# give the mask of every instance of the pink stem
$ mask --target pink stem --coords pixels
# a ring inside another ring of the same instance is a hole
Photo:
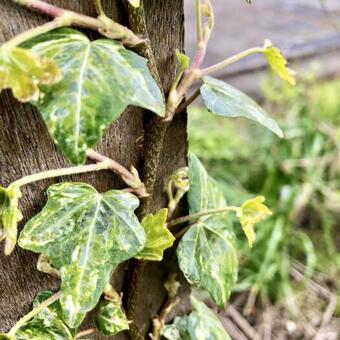
[[[39,0],[28,0],[24,1],[16,0],[14,1],[16,2],[31,9],[42,13],[52,17],[59,17],[65,14],[66,10],[44,2]]]
[[[116,173],[122,177],[130,180],[134,180],[134,178],[133,174],[124,167],[115,161],[95,151],[92,150],[87,152],[87,156],[92,160],[98,162],[107,162],[109,165],[109,169]]]
[[[203,62],[206,54],[207,48],[207,42],[205,42],[202,47],[198,48],[200,49],[198,50],[193,63],[192,65],[188,71],[190,71],[200,69],[201,65]]]

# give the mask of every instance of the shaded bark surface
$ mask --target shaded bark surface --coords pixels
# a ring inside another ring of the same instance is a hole
[[[18,178],[36,172],[68,166],[67,162],[58,148],[52,141],[38,112],[30,105],[17,102],[8,90],[0,93],[0,184],[6,186]],[[1,244],[0,261],[0,332],[7,331],[19,318],[30,310],[32,301],[38,292],[44,290],[58,291],[60,282],[50,276],[41,273],[36,270],[37,255],[17,248],[11,256],[4,257]],[[176,68],[174,50],[183,46],[183,0],[145,0],[147,22],[151,40],[165,92],[169,90]],[[143,157],[143,147],[140,142],[144,127],[150,116],[148,112],[135,108],[129,108],[121,117],[108,128],[103,138],[97,146],[98,150],[129,168],[131,164],[140,169]],[[138,322],[144,334],[149,331],[150,319],[157,313],[165,298],[165,293],[162,283],[169,273],[177,268],[173,254],[167,254],[165,263],[147,264],[141,284],[141,295],[138,304]],[[152,205],[154,211],[165,205],[164,186],[166,176],[178,168],[186,164],[187,145],[186,140],[186,116],[182,115],[175,119],[168,129]],[[82,181],[92,184],[101,192],[114,188],[123,188],[124,185],[117,176],[109,172],[82,175],[59,179],[40,181],[23,188],[23,197],[20,204],[24,217],[20,227],[30,218],[41,209],[46,201],[46,190],[48,186],[59,181]],[[24,30],[46,22],[48,18],[25,9],[6,0],[0,0],[0,43]],[[62,0],[48,2],[90,15],[96,15],[92,1]],[[121,0],[116,2],[108,0],[103,2],[108,15],[125,25],[127,21],[123,6],[117,6]],[[127,265],[121,265],[112,280],[116,288],[121,290]],[[82,328],[88,328],[92,323],[90,315]],[[127,338],[126,333],[112,338],[121,339]],[[98,333],[92,338],[103,339]],[[91,37],[96,37],[96,33],[88,32]]]

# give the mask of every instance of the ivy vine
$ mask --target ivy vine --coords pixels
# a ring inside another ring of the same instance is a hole
[[[25,225],[18,238],[18,246],[39,254],[38,270],[61,278],[60,292],[40,292],[33,303],[33,310],[17,322],[7,334],[0,335],[0,339],[77,339],[92,333],[93,329],[77,331],[87,313],[97,306],[96,326],[105,335],[113,335],[128,329],[132,338],[142,338],[134,322],[134,307],[128,302],[136,299],[139,290],[133,286],[129,291],[127,310],[128,319],[123,308],[120,295],[109,283],[112,273],[119,264],[133,258],[142,261],[161,261],[165,250],[170,249],[178,238],[177,255],[179,266],[188,282],[193,286],[207,291],[220,309],[227,304],[231,290],[237,279],[238,259],[231,213],[238,218],[251,246],[255,241],[254,225],[271,214],[262,197],[251,199],[239,207],[228,205],[214,180],[208,174],[196,156],[191,155],[188,168],[179,169],[166,180],[168,206],[151,215],[147,197],[152,193],[166,129],[176,113],[180,114],[200,94],[209,112],[224,117],[244,117],[259,123],[281,137],[283,133],[275,121],[251,99],[230,85],[210,76],[215,72],[255,53],[263,54],[271,68],[284,80],[294,85],[295,79],[279,49],[266,40],[264,46],[252,48],[205,69],[201,68],[214,25],[214,14],[211,0],[196,0],[197,34],[197,54],[192,64],[186,55],[176,50],[178,66],[170,93],[165,97],[159,85],[159,76],[154,66],[154,58],[148,41],[142,0],[127,0],[131,21],[143,23],[135,33],[106,16],[100,0],[93,0],[98,13],[97,19],[37,0],[12,0],[17,4],[53,17],[51,22],[22,33],[0,46],[0,90],[11,89],[14,97],[23,102],[29,102],[39,110],[51,136],[73,166],[30,175],[17,180],[6,188],[0,186],[0,240],[5,242],[5,255],[11,255],[17,243],[18,224],[23,217],[18,207],[21,196],[21,187],[43,179],[93,171],[111,170],[118,174],[129,187],[125,190],[110,190],[102,194],[88,184],[64,182],[50,186],[47,191],[48,199],[44,208]],[[132,165],[130,171],[113,160],[92,150],[110,123],[118,119],[128,105],[135,105],[154,112],[158,117],[151,133],[158,138],[148,152],[144,182]],[[229,339],[216,315],[202,302],[191,296],[193,311],[189,316],[176,317],[171,325],[165,325],[165,317],[180,301],[178,294],[179,283],[174,275],[165,284],[168,294],[168,301],[153,322],[152,339]],[[173,213],[187,192],[190,215],[173,219]],[[69,26],[86,27],[100,32],[104,38],[93,41]],[[191,98],[185,99],[186,92],[197,80],[201,82],[200,89]],[[137,217],[134,210],[140,205],[142,213]],[[140,51],[142,56],[130,50],[131,46]],[[86,159],[93,160],[94,164],[84,165]]]

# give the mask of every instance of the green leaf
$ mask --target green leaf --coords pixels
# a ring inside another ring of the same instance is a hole
[[[202,163],[200,161],[195,155],[191,154],[189,161],[190,168],[189,169],[189,189],[188,193],[189,213],[193,214],[209,210],[226,206],[226,202],[223,195],[222,191],[218,187],[217,182],[211,177],[208,174]]]
[[[76,330],[74,329],[70,329],[65,323],[62,318],[62,312],[61,307],[59,301],[57,301],[45,308],[37,315],[33,319],[27,323],[17,331],[15,335],[17,340],[32,340],[30,339],[39,340],[72,340],[75,338]],[[34,301],[33,308],[34,308],[52,296],[54,294],[51,292],[40,292]]]
[[[147,60],[128,50],[119,42],[107,39],[100,39],[92,42],[83,34],[71,29],[59,29],[38,37],[25,44],[26,47],[32,47],[33,51],[44,57],[52,59],[60,68],[63,76],[61,81],[55,85],[41,88],[42,95],[35,104],[41,113],[54,140],[61,148],[69,160],[73,163],[84,163],[86,156],[86,151],[94,145],[102,136],[105,129],[110,123],[118,118],[128,105],[136,105],[150,110],[161,116],[165,114],[163,99],[159,88],[149,72],[147,65]]]
[[[57,82],[61,79],[61,74],[59,69],[55,63],[49,59],[44,57],[40,58],[36,53],[25,49],[16,47],[11,49],[0,49],[0,91],[3,89],[11,89],[15,97],[22,102],[26,102],[32,100],[36,100],[39,96],[39,84],[53,84]]]
[[[230,340],[230,338],[223,326],[217,315],[202,302],[199,301],[192,296],[191,300],[193,311],[189,316],[180,317],[176,317],[173,324],[164,326],[163,336],[167,339],[172,340]]]
[[[128,0],[131,5],[136,8],[140,7],[140,0]]]
[[[177,249],[177,255],[179,262],[180,269],[190,284],[204,289],[208,291],[215,302],[221,308],[225,306],[229,298],[231,289],[235,283],[237,278],[237,270],[238,264],[237,255],[235,247],[235,239],[234,234],[230,231],[231,227],[231,223],[228,217],[224,216],[211,216],[192,225],[181,240]]]
[[[188,320],[189,316],[183,316],[181,317],[175,317],[175,318],[172,324],[166,325],[164,327],[162,332],[162,336],[166,339],[173,340],[191,340],[191,339],[188,328]]]
[[[121,308],[120,304],[114,301],[101,301],[98,312],[95,321],[98,328],[103,334],[107,336],[111,336],[116,334],[122,331],[129,329],[129,324],[127,319],[124,313]]]
[[[11,185],[6,189],[0,186],[0,241],[5,240],[5,255],[10,255],[13,251],[15,247],[17,240],[17,225],[20,220],[21,222],[22,216],[21,212],[18,208],[18,204],[19,200],[22,195],[20,189],[15,185]]]
[[[171,232],[167,229],[166,222],[168,214],[168,209],[165,208],[160,210],[156,215],[150,214],[144,217],[141,223],[145,230],[147,237],[145,246],[143,250],[137,254],[136,259],[142,259],[152,261],[161,261],[163,258],[163,252],[172,246],[175,240],[175,238]]]
[[[179,243],[177,250],[177,255],[180,268],[190,284],[204,289],[208,291],[213,299],[219,307],[224,307],[229,298],[231,289],[235,283],[237,278],[238,261],[235,246],[235,238],[230,217],[226,214],[219,214],[202,217],[194,224],[190,228],[184,235]],[[213,179],[209,177],[205,169],[196,156],[191,156],[190,161],[189,175],[190,187],[188,194],[189,208],[191,214],[213,209],[224,207],[226,203],[221,192]]]
[[[250,199],[243,203],[238,212],[237,215],[240,221],[241,225],[248,240],[249,247],[252,247],[255,240],[255,236],[254,225],[258,223],[272,214],[272,213],[267,206],[262,203],[266,200],[263,196],[259,196],[255,198]]]
[[[112,190],[100,195],[91,185],[80,183],[64,183],[51,186],[48,190],[48,202],[42,211],[27,223],[19,238],[19,244],[22,248],[45,254],[53,266],[60,272],[62,281],[60,302],[63,310],[64,319],[71,328],[79,325],[88,311],[96,305],[102,292],[109,280],[112,272],[118,264],[136,255],[143,247],[145,243],[145,232],[134,213],[139,203],[138,199],[132,194],[117,190]]]
[[[253,100],[235,88],[224,82],[207,76],[203,78],[204,83],[201,87],[201,93],[204,103],[208,110],[217,115],[230,118],[241,117],[247,118],[256,122],[266,127],[279,136],[279,137],[283,137],[283,132],[275,121]]]
[[[9,336],[6,334],[0,334],[0,340],[16,340],[15,337]]]
[[[183,72],[188,68],[190,64],[190,60],[188,56],[182,53],[177,49],[176,50],[176,57],[180,66],[180,70]]]
[[[268,40],[265,41],[264,50],[264,54],[267,61],[275,73],[281,78],[286,81],[293,86],[296,85],[295,75],[295,71],[294,71],[287,67],[287,61],[278,48],[273,46],[271,42]]]

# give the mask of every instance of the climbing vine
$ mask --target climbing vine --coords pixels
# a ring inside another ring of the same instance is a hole
[[[33,310],[18,321],[7,334],[0,335],[0,339],[77,339],[92,333],[93,329],[77,332],[87,313],[97,307],[96,326],[105,335],[112,335],[128,329],[132,338],[142,338],[134,322],[137,287],[130,286],[126,314],[123,309],[120,295],[109,283],[112,274],[119,264],[133,258],[140,262],[132,270],[138,279],[140,266],[147,261],[161,261],[165,250],[172,247],[177,239],[177,255],[179,266],[188,282],[193,286],[207,291],[220,309],[227,304],[231,290],[236,281],[238,266],[236,243],[230,214],[234,213],[239,220],[251,247],[255,239],[254,225],[271,214],[262,197],[252,198],[239,207],[228,205],[216,183],[208,174],[196,156],[190,155],[188,168],[180,168],[166,180],[168,206],[151,215],[148,196],[152,193],[166,129],[176,114],[181,114],[200,93],[206,107],[214,114],[225,117],[245,117],[262,125],[281,137],[283,133],[275,121],[251,99],[230,85],[210,76],[215,72],[253,54],[263,54],[271,67],[282,79],[294,85],[294,75],[280,51],[267,40],[263,46],[252,48],[205,69],[201,68],[214,25],[213,7],[210,0],[196,0],[197,34],[197,54],[192,63],[185,54],[175,50],[178,66],[170,92],[166,97],[159,85],[159,78],[148,39],[142,0],[127,0],[132,30],[119,24],[106,16],[100,0],[93,0],[99,16],[95,18],[63,9],[39,0],[12,0],[17,4],[53,17],[52,21],[22,33],[0,46],[0,90],[9,89],[19,101],[29,102],[37,108],[46,124],[51,137],[73,166],[34,174],[18,179],[6,188],[0,186],[0,240],[5,242],[4,253],[9,256],[16,246],[40,254],[37,267],[41,271],[61,278],[60,292],[40,292],[33,303]],[[129,170],[113,160],[92,150],[110,123],[118,119],[128,105],[135,105],[153,112],[152,131],[146,134],[146,142],[150,144],[146,156],[143,182],[134,166]],[[165,318],[180,301],[177,293],[179,285],[174,275],[164,283],[168,293],[168,301],[153,322],[152,338],[183,339],[229,339],[217,316],[202,302],[191,296],[193,311],[190,315],[176,318],[172,324],[165,326]],[[50,186],[47,191],[48,199],[44,208],[26,224],[18,237],[18,224],[23,217],[18,207],[22,186],[44,179],[109,169],[119,175],[129,188],[122,190],[110,190],[102,194],[89,184],[64,182]],[[173,219],[173,212],[186,193],[189,206],[189,215]],[[104,37],[94,41],[70,26],[86,27],[97,31]],[[190,98],[186,99],[187,90],[198,80],[201,88]],[[83,165],[88,158],[93,164]],[[139,205],[140,211],[137,217],[135,211]]]

